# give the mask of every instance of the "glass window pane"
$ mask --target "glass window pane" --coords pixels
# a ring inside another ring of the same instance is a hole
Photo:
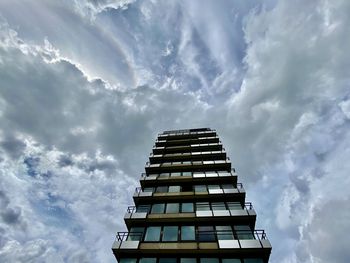
[[[169,192],[180,192],[180,186],[169,186]]]
[[[143,227],[132,227],[129,232],[129,234],[127,240],[130,241],[140,241],[141,239],[145,228]]]
[[[179,213],[179,203],[168,203],[166,207],[166,213]]]
[[[180,261],[180,263],[196,263],[196,258],[181,258]]]
[[[249,225],[235,225],[234,228],[236,235],[238,239],[255,239],[252,231]]]
[[[177,261],[177,259],[175,258],[159,258],[159,263],[176,263]]]
[[[212,210],[226,210],[225,203],[223,202],[213,202],[212,205]]]
[[[201,242],[210,242],[215,241],[215,237],[214,228],[213,226],[198,226],[198,240]]]
[[[136,263],[137,262],[137,258],[120,258],[118,262],[121,263]]]
[[[196,193],[201,192],[206,192],[207,190],[207,189],[206,185],[195,185],[195,191]]]
[[[147,187],[143,189],[143,192],[153,192],[154,188],[153,190],[153,187]]]
[[[164,213],[164,210],[165,204],[153,204],[152,207],[151,213]]]
[[[210,208],[209,202],[197,202],[196,205],[196,211],[208,211],[212,210]]]
[[[158,186],[156,190],[157,193],[164,193],[168,191],[168,187],[166,186]]]
[[[151,205],[139,205],[138,207],[137,205],[136,212],[142,213],[140,212],[144,212],[148,213],[150,211]]]
[[[156,258],[140,258],[139,263],[156,263]]]
[[[182,211],[183,213],[190,212],[194,212],[193,203],[182,203]]]
[[[236,258],[232,258],[228,259],[222,259],[222,263],[241,263],[241,260]]]
[[[163,241],[177,241],[178,239],[178,226],[164,226],[163,231]]]
[[[219,263],[219,259],[217,258],[200,258],[200,263]]]
[[[234,240],[233,232],[231,226],[216,226],[216,228],[218,240]]]
[[[242,207],[241,203],[237,202],[227,202],[228,208],[231,210],[241,210],[242,208]]]
[[[148,227],[146,231],[145,237],[145,241],[159,241],[160,237],[160,235],[161,227]]]
[[[191,240],[195,240],[195,227],[193,226],[181,226],[181,240],[186,241]]]
[[[253,258],[249,259],[244,259],[243,262],[246,263],[264,263],[263,260],[264,259],[256,258]]]

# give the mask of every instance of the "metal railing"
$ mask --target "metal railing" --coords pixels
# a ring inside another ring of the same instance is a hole
[[[176,241],[161,241],[161,236],[158,241],[145,241],[145,232],[117,232],[116,239],[117,242],[130,241],[153,242],[170,242],[174,243],[183,242],[217,242],[220,240],[266,240],[267,236],[264,230],[217,230],[203,231],[196,229],[195,234],[195,239],[191,240],[182,241],[179,235]]]
[[[128,206],[127,209],[127,213],[128,213],[132,214],[137,212],[137,207],[135,206]],[[241,209],[252,210],[253,208],[253,206],[251,202],[245,202],[244,207]],[[149,211],[145,213],[149,213],[151,209],[150,205],[149,207],[145,207],[145,210],[147,210]],[[224,209],[222,210],[231,210],[226,208]],[[207,211],[216,211],[211,209],[209,210]],[[143,211],[141,212],[145,212],[146,211]],[[157,214],[159,214],[158,212]]]

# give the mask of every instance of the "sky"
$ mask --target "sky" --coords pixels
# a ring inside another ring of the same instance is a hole
[[[0,262],[23,262],[30,263],[53,262],[115,262],[111,249],[117,231],[125,230],[123,219],[127,206],[133,204],[132,196],[157,135],[164,130],[203,127],[216,129],[247,192],[247,201],[251,201],[258,214],[256,228],[265,230],[272,245],[271,263],[349,263],[350,199],[350,1],[346,0],[219,0],[164,1],[150,0],[1,0],[0,8]]]

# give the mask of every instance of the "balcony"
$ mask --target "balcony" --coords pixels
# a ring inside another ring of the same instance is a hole
[[[215,200],[220,201],[244,201],[245,195],[245,190],[241,183],[237,183],[236,187],[227,187],[225,186],[221,187],[218,185],[197,185],[193,186],[193,189],[188,189],[188,186],[184,189],[174,191],[170,191],[158,192],[152,187],[148,188],[143,191],[141,187],[137,187],[133,196],[134,201],[136,205],[142,202],[152,202],[160,200],[165,201],[176,201],[189,200],[198,201],[203,200],[203,201],[212,199],[213,196],[215,196]],[[171,187],[180,189],[182,186],[168,186]]]
[[[177,184],[175,183],[184,184],[198,184],[198,182],[203,182],[204,179],[207,184],[214,183],[212,184],[219,183],[230,183],[237,184],[237,174],[233,167],[230,172],[221,170],[208,172],[179,172],[148,174],[142,172],[140,182],[142,187],[152,186],[156,185]]]
[[[147,162],[145,167],[146,173],[150,174],[153,173],[163,173],[175,171],[179,172],[180,171],[209,171],[222,170],[231,171],[231,162],[228,157],[224,160],[190,161],[167,162],[162,163],[154,164]]]
[[[195,144],[179,146],[172,146],[166,147],[162,146],[158,147],[153,147],[153,154],[157,154],[174,153],[196,152],[203,151],[219,151],[223,150],[222,144],[220,143],[206,143],[204,144]]]
[[[152,209],[152,205],[146,205],[138,207],[134,206],[129,206],[124,217],[125,222],[128,228],[132,226],[138,225],[138,226],[150,223],[160,222],[165,223],[178,223],[183,222],[204,223],[210,220],[211,223],[220,223],[230,221],[238,224],[243,223],[248,224],[254,227],[256,218],[256,213],[251,203],[250,202],[246,202],[243,208],[237,201],[237,204],[226,207],[209,207],[211,206],[205,207],[200,204],[196,204],[188,209],[188,205],[185,213],[182,208],[182,204],[175,203],[177,206],[177,211],[172,211],[168,212],[167,204],[164,205],[163,210],[154,212]]]
[[[190,132],[185,132],[187,131],[176,133],[158,134],[158,140],[162,140],[164,139],[168,141],[173,140],[186,139],[204,137],[204,136],[209,137],[217,136],[216,135],[216,131],[214,130],[207,130],[209,131]]]
[[[181,241],[181,237],[172,242],[162,241],[146,241],[147,239],[144,232],[118,232],[114,243],[112,249],[117,258],[121,256],[133,255],[133,257],[140,255],[165,255],[169,257],[175,256],[181,254],[185,254],[190,256],[194,256],[210,254],[213,255],[217,254],[224,255],[254,256],[263,258],[267,260],[271,251],[271,245],[264,231],[265,230],[226,230],[200,231],[196,230],[193,239],[192,238]]]
[[[226,153],[223,148],[223,150],[219,151],[211,151],[195,152],[175,153],[159,154],[155,154],[151,153],[150,156],[150,163],[154,164],[155,163],[159,163],[169,161],[185,161],[206,160],[215,160],[226,159]]]
[[[210,136],[212,137],[206,136],[201,136],[197,138],[181,139],[168,141],[163,139],[164,138],[155,140],[155,144],[157,147],[162,146],[177,146],[194,144],[205,143],[215,143],[219,142],[219,137],[217,136]]]

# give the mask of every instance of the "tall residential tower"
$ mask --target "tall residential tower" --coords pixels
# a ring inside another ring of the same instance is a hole
[[[119,263],[267,263],[271,252],[271,246],[264,231],[255,229],[256,214],[251,203],[245,201],[245,191],[241,183],[237,183],[237,176],[215,131],[208,128],[166,131],[159,135],[140,181],[140,186],[136,190],[133,197],[135,205],[128,208],[124,218],[128,232],[119,232],[112,248],[114,254]]]

